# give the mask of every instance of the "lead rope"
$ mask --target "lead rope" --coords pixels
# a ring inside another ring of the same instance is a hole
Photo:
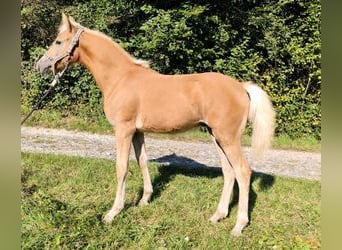
[[[63,75],[69,64],[69,61],[68,61],[65,66],[64,69],[56,74],[52,82],[51,83],[49,88],[45,93],[39,100],[35,105],[31,111],[27,114],[21,122],[21,125],[31,116],[34,111],[39,109],[40,105],[42,102],[55,87],[58,82],[59,82],[59,78]]]

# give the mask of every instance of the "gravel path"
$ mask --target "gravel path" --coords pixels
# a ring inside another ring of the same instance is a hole
[[[34,127],[21,127],[21,150],[24,152],[34,152],[73,155],[96,158],[115,159],[115,151],[114,146],[115,140],[114,136],[93,134],[82,132],[69,131],[61,129],[50,129]],[[146,145],[147,151],[150,161],[159,162],[163,164],[182,165],[193,167],[220,167],[220,161],[213,143],[194,142],[187,142],[168,140],[153,139],[146,137]],[[290,150],[271,150],[267,152],[263,160],[259,162],[252,162],[250,158],[250,149],[246,147],[243,149],[247,158],[249,161],[253,170],[257,172],[286,176],[317,180],[321,180],[321,153],[289,151]],[[130,158],[135,159],[132,151]]]

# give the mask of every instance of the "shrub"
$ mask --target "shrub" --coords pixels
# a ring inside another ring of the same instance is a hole
[[[56,28],[60,19],[60,13],[53,11],[57,8],[71,15],[85,26],[102,31],[113,38],[132,54],[140,58],[151,60],[153,68],[160,72],[170,74],[179,74],[210,71],[215,71],[230,75],[242,81],[253,80],[264,88],[271,97],[277,113],[277,134],[286,134],[292,137],[311,136],[320,139],[321,110],[320,105],[321,72],[320,67],[320,24],[321,6],[319,0],[307,1],[219,1],[172,1],[168,2],[154,1],[112,1],[106,0],[94,1],[44,1],[34,0],[22,6],[22,75],[28,84],[23,84],[22,97],[23,109],[32,106],[33,100],[47,88],[46,79],[34,72],[34,62],[43,51],[43,47],[51,42],[56,33]],[[97,117],[103,115],[101,95],[97,88],[91,75],[80,65],[67,72],[63,78],[63,84],[59,85],[53,98],[46,108],[65,110],[74,114]]]

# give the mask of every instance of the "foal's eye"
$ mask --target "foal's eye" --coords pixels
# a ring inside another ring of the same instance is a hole
[[[60,41],[59,40],[55,41],[56,44],[59,45],[63,42]]]

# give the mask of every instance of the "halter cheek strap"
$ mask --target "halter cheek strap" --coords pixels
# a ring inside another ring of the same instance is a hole
[[[51,57],[47,55],[48,60],[52,61],[51,62],[52,69],[53,73],[53,75],[56,75],[55,71],[56,65],[57,62],[66,57],[70,58],[74,49],[75,49],[78,44],[80,36],[84,30],[84,27],[80,26],[79,26],[77,31],[72,39],[71,44],[68,50],[63,53],[62,54],[55,57]],[[69,59],[65,67],[62,72],[64,73],[64,72],[67,68],[69,64]]]

